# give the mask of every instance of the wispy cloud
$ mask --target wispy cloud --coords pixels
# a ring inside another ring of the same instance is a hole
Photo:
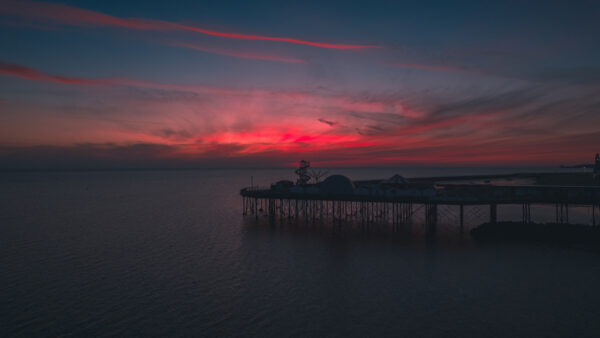
[[[444,72],[475,72],[466,68],[454,66],[442,65],[414,64],[416,63],[399,63],[393,62],[386,65],[398,67],[416,69],[429,71]]]
[[[302,59],[295,58],[269,54],[262,54],[246,52],[229,50],[220,48],[210,47],[187,43],[174,43],[170,45],[176,46],[200,51],[210,53],[234,57],[238,58],[251,59],[270,61],[282,62],[289,63],[307,63],[307,61]]]
[[[88,27],[92,26],[101,27],[116,27],[137,30],[182,31],[190,31],[206,35],[232,39],[279,42],[324,48],[345,50],[356,49],[379,48],[375,45],[366,45],[331,43],[311,41],[286,37],[275,37],[241,33],[213,31],[204,28],[167,21],[141,18],[122,18],[82,8],[61,4],[23,0],[17,1],[8,1],[0,7],[0,14],[9,15],[40,20],[58,24]]]
[[[164,83],[127,78],[92,78],[74,77],[50,74],[27,66],[0,61],[0,75],[4,75],[23,78],[34,81],[52,82],[57,83],[71,85],[114,86],[127,86],[175,90],[181,91],[223,93],[233,93],[239,91],[226,88],[197,85],[187,85]]]
[[[99,160],[112,158],[121,165],[133,164],[128,159],[140,158],[145,165],[199,165],[215,158],[216,163],[231,163],[233,157],[245,158],[234,163],[252,165],[262,158],[267,163],[284,163],[302,156],[321,161],[347,165],[373,163],[505,163],[523,161],[548,163],[556,158],[545,149],[554,146],[565,160],[581,158],[595,146],[593,127],[598,106],[597,93],[592,90],[563,93],[550,91],[548,87],[530,84],[457,93],[450,98],[432,93],[403,93],[341,92],[328,89],[285,91],[262,89],[248,89],[162,83],[124,78],[85,78],[49,74],[23,65],[0,63],[0,74],[38,81],[57,83],[56,90],[68,93],[73,87],[84,86],[91,90],[76,90],[79,95],[63,95],[60,100],[31,101],[11,99],[2,104],[15,113],[8,123],[2,123],[5,116],[0,115],[0,143],[27,146],[46,144],[47,148],[13,149],[31,164],[37,154],[52,151],[68,160],[82,157],[87,152]],[[18,157],[4,157],[6,163],[21,163]],[[95,145],[76,146],[83,140]],[[544,133],[535,130],[542,125]]]
[[[387,64],[388,66],[404,68],[421,70],[431,72],[458,73],[470,74],[482,76],[503,77],[509,78],[513,78],[518,79],[513,76],[508,75],[476,68],[466,67],[455,65],[428,64],[418,63],[408,63],[392,62]]]
[[[322,118],[319,118],[318,121],[325,124],[330,126],[334,126],[336,123],[332,121],[327,120]]]
[[[600,86],[600,68],[593,66],[563,67],[547,67],[540,69],[535,66],[531,67],[526,71],[508,70],[485,68],[466,67],[457,65],[449,65],[418,63],[409,63],[392,62],[384,64],[391,67],[395,67],[420,70],[430,72],[467,74],[510,79],[529,82],[542,83],[551,83],[563,85],[590,86]]]
[[[90,85],[105,84],[106,80],[98,80],[52,75],[41,72],[32,68],[16,64],[5,63],[0,61],[0,74],[24,78],[26,79],[40,81],[52,82],[68,84],[85,85]]]
[[[294,162],[299,158],[310,158],[315,165],[321,166],[374,165],[395,165],[449,164],[454,165],[477,164],[507,164],[518,165],[542,163],[556,165],[569,162],[576,163],[585,159],[595,151],[594,143],[600,136],[598,132],[575,135],[550,135],[544,138],[530,139],[525,142],[518,139],[486,140],[469,144],[462,144],[451,141],[443,142],[412,142],[407,146],[399,146],[393,147],[375,142],[349,142],[341,146],[317,149],[303,146],[291,150],[285,147],[252,144],[205,142],[169,145],[154,143],[81,143],[68,146],[48,146],[14,147],[0,146],[0,169],[39,168],[180,168],[233,167],[237,166],[252,167],[271,167]]]

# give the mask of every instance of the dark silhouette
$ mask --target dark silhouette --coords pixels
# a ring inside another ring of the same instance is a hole
[[[597,230],[596,211],[600,197],[600,189],[590,184],[591,175],[587,173],[538,173],[499,175],[424,177],[407,179],[399,175],[384,179],[353,181],[343,175],[332,175],[320,182],[323,171],[310,171],[310,162],[302,160],[295,172],[299,176],[295,185],[290,181],[280,181],[271,185],[270,189],[243,189],[239,192],[243,197],[243,214],[257,217],[264,212],[261,206],[268,206],[268,214],[271,218],[303,220],[307,222],[321,222],[328,220],[365,225],[377,224],[381,225],[390,224],[395,230],[400,225],[410,225],[417,216],[424,220],[427,233],[435,234],[439,216],[444,216],[438,210],[439,205],[457,212],[461,234],[465,227],[464,207],[489,208],[489,224],[497,224],[499,214],[498,205],[521,206],[523,233],[534,233],[538,231],[551,234],[558,239],[563,233],[562,227],[572,224],[569,220],[569,210],[573,207],[591,207],[591,226]],[[531,205],[543,205],[554,207],[555,221],[553,227],[528,226],[534,223]],[[514,236],[513,228],[502,228],[499,233],[496,226],[487,226],[474,232],[481,233],[483,237],[492,237]],[[512,183],[514,179],[528,179],[532,181],[524,184],[507,184],[502,181],[492,182],[500,178]],[[596,153],[595,175],[600,174],[600,155]],[[465,181],[478,181],[483,183],[465,183]],[[592,233],[599,239],[598,230]],[[308,184],[312,177],[316,184]],[[589,234],[586,229],[582,236]]]
[[[316,169],[311,169],[309,173],[315,184],[316,184],[320,183],[322,177],[326,176],[329,172],[328,170]]]
[[[310,166],[310,162],[309,162],[305,160],[301,160],[298,169],[296,169],[295,173],[299,176],[297,180],[296,184],[300,186],[303,186],[307,184],[311,177],[308,173],[308,169]]]

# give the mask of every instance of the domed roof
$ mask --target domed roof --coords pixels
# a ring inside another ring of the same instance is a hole
[[[354,190],[354,185],[350,179],[342,175],[331,175],[324,180],[320,185],[321,193],[330,194],[353,194]]]

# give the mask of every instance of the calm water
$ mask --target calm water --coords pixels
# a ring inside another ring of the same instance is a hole
[[[289,171],[273,170],[245,172],[233,170],[198,171],[78,172],[0,173],[0,336],[256,336],[260,337],[311,336],[598,336],[600,329],[600,254],[540,246],[509,245],[477,246],[468,239],[451,238],[457,228],[447,225],[433,245],[416,236],[412,238],[360,235],[296,226],[271,226],[242,220],[239,188],[249,185],[250,175],[261,185],[280,178],[291,178]],[[355,179],[392,176],[394,169],[340,171]],[[449,174],[435,169],[412,169],[401,172],[407,176]],[[468,169],[455,169],[453,173],[472,174]]]

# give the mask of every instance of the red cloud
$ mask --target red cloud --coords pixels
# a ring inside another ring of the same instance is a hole
[[[28,67],[15,64],[0,62],[0,74],[2,74],[24,78],[31,80],[45,81],[50,82],[54,82],[68,84],[89,85],[100,84],[104,84],[102,80],[85,79],[81,78],[68,77],[52,75],[46,74],[36,70]]]
[[[205,86],[183,85],[160,83],[146,81],[126,78],[85,78],[71,77],[48,74],[43,72],[26,66],[4,62],[0,61],[0,74],[23,78],[30,80],[39,81],[59,83],[71,85],[117,85],[156,88],[190,90],[227,94],[237,92],[234,90],[223,88]]]
[[[53,75],[24,66],[0,62],[0,73],[32,80],[78,85],[134,86],[211,94],[179,100],[178,96],[148,100],[147,91],[136,97],[137,91],[127,91],[126,97],[110,96],[110,108],[101,105],[86,116],[91,119],[56,118],[57,114],[47,114],[44,109],[28,107],[29,102],[17,100],[3,102],[14,114],[10,123],[0,124],[2,142],[29,145],[65,146],[79,141],[114,144],[114,156],[123,156],[122,145],[142,143],[153,147],[131,146],[125,153],[133,156],[141,151],[148,160],[162,159],[175,161],[179,159],[246,158],[249,163],[257,163],[257,159],[269,159],[268,163],[282,163],[299,158],[309,158],[318,163],[349,165],[415,163],[553,163],[558,157],[562,161],[575,163],[596,149],[598,133],[582,134],[594,117],[577,124],[567,125],[554,134],[549,127],[542,135],[518,130],[524,119],[517,114],[519,106],[531,104],[529,100],[515,94],[472,99],[449,104],[432,111],[408,104],[403,97],[342,94],[335,95],[330,92],[272,91],[261,89],[235,89],[190,85],[165,84],[124,78],[107,78],[93,79]],[[559,110],[544,113],[545,121],[535,123],[560,123]],[[69,98],[58,109],[81,111],[69,106]],[[159,90],[165,96],[172,90]],[[58,107],[47,106],[50,112]],[[505,100],[513,100],[513,104],[506,104]],[[357,128],[368,131],[359,134]]]
[[[308,41],[291,38],[279,37],[272,37],[234,33],[228,33],[212,31],[192,26],[173,24],[173,27],[184,30],[192,31],[208,35],[216,36],[234,39],[256,40],[269,41],[282,42],[305,45],[324,48],[335,49],[356,49],[379,48],[379,46],[373,45],[362,45],[340,44],[325,43]]]
[[[218,32],[194,26],[180,24],[166,21],[138,18],[121,18],[90,10],[70,6],[63,4],[56,4],[26,0],[24,1],[14,1],[4,4],[0,8],[1,14],[30,18],[61,24],[79,26],[91,26],[118,27],[137,30],[173,30],[190,31],[207,35],[233,39],[254,40],[281,42],[333,49],[363,49],[380,47],[373,45],[358,45],[316,42],[284,37],[276,37],[236,33]]]

